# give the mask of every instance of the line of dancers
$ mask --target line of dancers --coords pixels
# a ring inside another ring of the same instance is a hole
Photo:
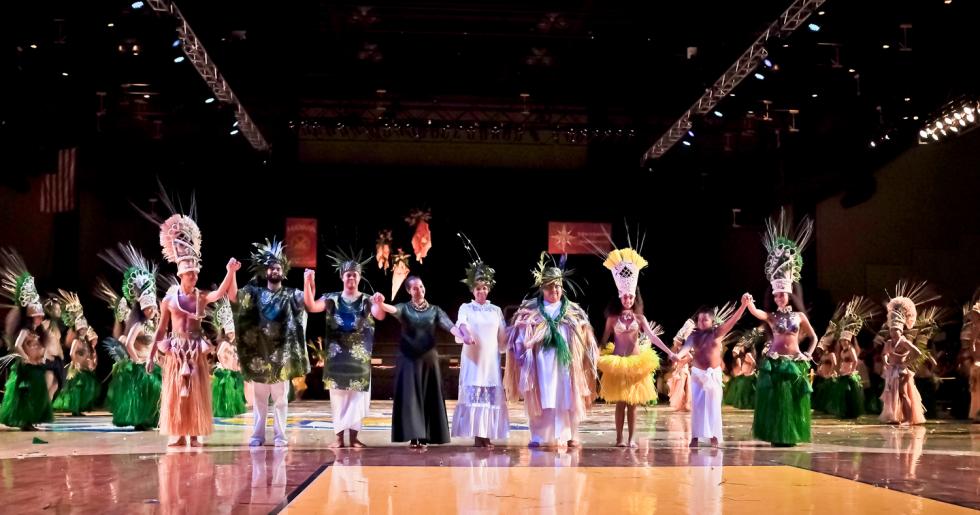
[[[391,439],[415,447],[448,443],[453,436],[471,438],[479,448],[509,437],[507,401],[523,401],[529,422],[531,447],[580,447],[578,427],[597,398],[615,404],[616,446],[635,447],[636,407],[657,401],[655,374],[662,364],[654,346],[670,359],[670,407],[691,413],[692,446],[723,441],[722,404],[754,409],[753,436],[779,447],[810,441],[811,409],[844,418],[860,416],[867,407],[856,337],[882,312],[871,300],[857,296],[840,306],[820,339],[795,296],[813,224],[806,218],[795,231],[786,214],[768,222],[763,239],[768,255],[764,270],[772,287],[773,311],[759,310],[751,294],[743,294],[736,305],[699,308],[677,333],[670,348],[661,339],[663,328],[646,318],[637,290],[640,273],[649,264],[632,244],[606,252],[595,246],[619,293],[607,309],[602,339],[597,341],[587,313],[565,293],[580,294],[566,263],[543,253],[532,273],[536,294],[524,301],[508,323],[501,309],[488,301],[497,277],[465,236],[460,235],[471,258],[463,279],[474,299],[460,307],[455,321],[427,300],[423,279],[410,275],[403,284],[411,300],[391,305],[383,295],[360,292],[361,274],[369,259],[335,250],[329,256],[344,288],[317,296],[315,271],[306,269],[302,289],[283,285],[290,264],[283,244],[275,239],[253,244],[250,282],[239,288],[236,275],[242,264],[229,258],[221,284],[204,290],[196,285],[202,264],[201,237],[194,210],[183,214],[163,195],[170,217],[158,219],[162,256],[177,269],[158,301],[159,269],[130,244],[122,244],[99,255],[122,275],[119,293],[106,281],[98,281],[96,294],[114,313],[112,336],[100,340],[87,322],[77,293],[60,291],[45,304],[24,261],[12,250],[0,251],[3,294],[14,303],[4,327],[10,354],[2,359],[10,369],[0,410],[0,424],[26,429],[51,421],[55,410],[79,415],[94,408],[101,390],[96,374],[96,346],[102,344],[114,362],[106,400],[114,425],[144,430],[158,427],[172,446],[198,446],[213,430],[213,418],[240,415],[251,406],[255,421],[249,445],[264,446],[269,405],[273,406],[273,445],[285,447],[289,384],[311,372],[306,336],[307,313],[326,313],[325,344],[317,350],[330,400],[335,437],[330,447],[364,447],[358,436],[369,410],[375,323],[390,316],[400,322]],[[930,303],[937,299],[924,284],[900,282],[886,306],[886,320],[877,338],[882,358],[881,421],[916,425],[925,421],[921,397],[913,377],[929,359],[928,344],[949,314]],[[462,347],[458,399],[450,426],[444,402],[436,331],[448,331]],[[964,344],[970,344],[971,417],[980,410],[980,362],[977,358],[979,303],[965,308]],[[746,311],[761,322],[757,328],[732,332]],[[723,356],[731,346],[730,378],[726,388]],[[811,363],[817,364],[811,385]]]

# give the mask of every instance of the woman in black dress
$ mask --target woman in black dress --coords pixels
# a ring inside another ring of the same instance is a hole
[[[409,442],[411,448],[423,447],[429,444],[444,444],[450,442],[450,434],[442,389],[439,356],[436,347],[436,328],[438,327],[459,337],[452,321],[443,309],[428,303],[425,299],[425,286],[419,277],[411,276],[405,281],[405,287],[411,298],[410,302],[393,305],[385,304],[383,294],[375,294],[373,301],[387,313],[392,315],[401,323],[402,329],[397,360],[392,421],[392,442]]]

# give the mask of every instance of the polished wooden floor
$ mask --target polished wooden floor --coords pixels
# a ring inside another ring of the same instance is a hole
[[[854,423],[818,417],[813,427],[813,443],[790,449],[777,449],[751,439],[751,411],[724,410],[726,441],[720,449],[688,450],[689,416],[661,406],[640,411],[638,449],[614,448],[612,409],[599,405],[582,428],[583,450],[528,450],[526,422],[519,405],[511,406],[512,437],[494,450],[475,450],[468,439],[419,451],[388,443],[391,402],[375,402],[362,438],[371,448],[326,450],[333,436],[327,401],[291,404],[288,448],[247,448],[252,417],[217,420],[217,431],[202,449],[167,450],[165,438],[155,433],[113,429],[104,413],[81,417],[61,417],[34,434],[0,428],[0,513],[412,513],[729,513],[958,513],[980,509],[980,425],[942,421],[908,429],[881,425],[870,417]]]

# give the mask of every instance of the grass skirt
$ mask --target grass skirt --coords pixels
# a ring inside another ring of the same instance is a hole
[[[213,416],[218,417],[233,417],[243,414],[248,411],[245,404],[244,387],[244,380],[241,372],[218,367],[215,369],[212,378],[212,396]]]
[[[739,409],[753,409],[755,405],[756,377],[754,373],[751,375],[742,375],[731,378],[726,386],[723,403]]]
[[[109,388],[111,396],[109,407],[113,415],[112,420],[113,425],[121,427],[132,426],[139,428],[152,428],[158,424],[160,412],[161,382],[161,368],[155,365],[153,373],[147,373],[144,364],[139,364],[132,361],[123,361],[114,366],[112,379]]]
[[[863,387],[860,375],[856,372],[850,375],[838,377],[830,381],[823,400],[825,412],[841,419],[855,419],[864,413],[864,405],[865,401]]]
[[[93,371],[82,371],[72,368],[68,375],[68,379],[64,387],[58,394],[53,403],[53,409],[56,411],[69,412],[73,415],[79,415],[83,412],[92,410],[101,391],[101,385]]]
[[[812,389],[807,379],[810,362],[793,360],[785,357],[774,358],[766,357],[759,368],[756,389],[756,404],[753,422],[753,435],[760,440],[782,445],[790,445],[811,440],[811,408],[810,397]]]
[[[0,423],[11,427],[22,428],[39,423],[53,421],[53,413],[45,378],[46,368],[42,365],[33,365],[18,361],[11,366],[11,370],[5,385],[3,401],[0,405]]]
[[[639,354],[627,356],[607,355],[599,357],[597,365],[602,374],[600,382],[600,395],[607,403],[624,402],[630,405],[639,405],[646,404],[652,399],[656,399],[657,395],[653,380],[653,372],[659,368],[659,358],[652,348],[646,347],[641,349]]]

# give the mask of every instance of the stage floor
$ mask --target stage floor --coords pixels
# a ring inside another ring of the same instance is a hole
[[[328,401],[291,403],[288,448],[248,448],[252,416],[216,420],[216,430],[203,449],[167,450],[166,439],[155,432],[134,432],[114,428],[105,412],[83,417],[60,417],[33,433],[0,429],[0,513],[343,513],[494,513],[505,512],[592,513],[638,512],[739,513],[961,513],[980,509],[980,425],[940,421],[908,429],[881,425],[872,417],[854,423],[816,417],[812,442],[788,450],[751,440],[752,412],[724,408],[725,439],[720,448],[688,449],[690,416],[661,406],[638,411],[639,448],[614,448],[613,407],[598,405],[580,430],[584,449],[549,451],[527,449],[529,434],[521,405],[511,405],[511,439],[492,450],[473,450],[470,438],[420,451],[389,443],[391,402],[374,401],[361,438],[371,449],[326,450],[333,437]]]

